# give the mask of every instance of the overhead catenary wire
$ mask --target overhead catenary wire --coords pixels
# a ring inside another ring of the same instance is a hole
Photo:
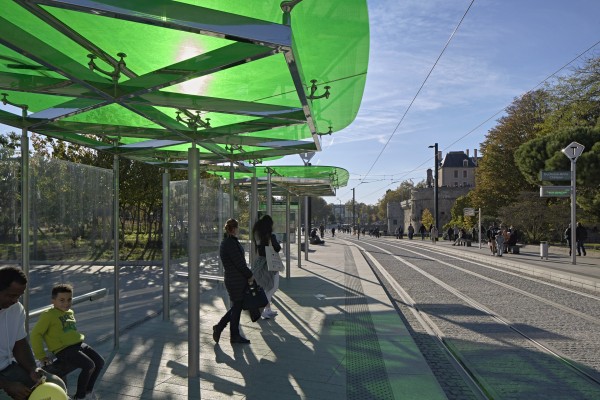
[[[435,68],[454,37],[472,6],[475,0],[472,0],[455,28],[426,76],[422,83],[403,114],[400,120],[396,126],[373,163],[365,175],[365,179],[369,175],[371,171],[378,161],[399,128],[414,103],[418,97]]]
[[[571,65],[600,44],[600,40],[598,40],[562,66],[545,78],[532,88],[517,97],[521,98],[534,91],[556,76],[562,71]],[[496,112],[450,144],[443,148],[442,151],[446,151],[456,144],[477,131],[488,122],[502,113],[511,105],[509,104]],[[412,174],[431,161],[433,157],[430,157],[413,169],[404,173],[394,182],[392,182],[365,195],[367,197],[379,192],[400,181],[405,177]]]

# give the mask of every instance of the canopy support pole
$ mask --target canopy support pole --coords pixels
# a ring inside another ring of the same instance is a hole
[[[229,212],[229,218],[234,218],[234,170],[234,166],[233,162],[230,162],[230,167],[229,188],[230,195]]]
[[[250,208],[251,206],[250,215],[250,246],[249,250],[251,263],[252,266],[257,256],[255,247],[251,245],[253,239],[252,230],[257,220],[258,212],[258,190],[257,183],[256,168],[254,168],[253,175],[251,179],[251,199]]]
[[[189,226],[188,249],[189,256],[188,263],[188,341],[188,377],[198,377],[199,373],[199,261],[199,247],[198,245],[199,231],[199,153],[195,141],[188,151],[188,222]]]
[[[309,232],[310,228],[309,221],[309,196],[305,196],[305,205],[304,209],[305,223],[305,255],[305,260],[307,261],[309,260],[308,256],[309,246]]]
[[[285,244],[286,266],[286,278],[290,278],[291,275],[290,270],[290,242],[291,238],[290,231],[290,194],[289,191],[286,195],[286,203],[285,224],[286,240]]]
[[[120,293],[119,248],[120,237],[119,226],[119,209],[120,205],[119,200],[119,177],[120,163],[119,156],[116,154],[113,155],[113,247],[114,269],[114,348],[119,349],[120,315],[120,298],[119,300]]]
[[[271,170],[269,167],[267,170],[267,191],[266,196],[267,194],[266,205],[266,213],[270,216],[272,217],[272,183],[271,179],[272,175]]]
[[[296,215],[297,225],[297,265],[300,270],[301,264],[302,252],[301,248],[302,240],[302,214],[303,208],[301,203],[301,198],[299,195],[297,198],[298,206],[297,217]]]
[[[224,209],[224,205],[223,203],[224,197],[222,181],[219,179],[218,188],[218,237],[220,241],[224,236],[224,223],[223,219]],[[222,261],[220,257],[218,257],[219,261],[219,276],[224,277],[224,269]]]
[[[163,266],[163,321],[170,321],[170,231],[170,217],[169,213],[170,203],[170,176],[169,169],[166,168],[162,176],[162,242]]]
[[[21,226],[21,259],[22,269],[29,280],[30,260],[29,244],[30,238],[29,231],[30,209],[30,204],[29,187],[30,183],[29,176],[29,144],[28,131],[26,127],[25,122],[27,115],[27,108],[22,106],[22,111],[23,125],[21,137]],[[29,294],[30,290],[28,287],[23,296],[23,304],[27,314],[29,311]],[[26,320],[26,331],[29,332],[29,319]]]

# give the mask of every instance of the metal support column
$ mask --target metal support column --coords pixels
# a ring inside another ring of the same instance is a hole
[[[251,190],[250,213],[250,242],[249,249],[251,265],[253,265],[255,258],[256,260],[257,255],[255,247],[251,245],[252,243],[252,230],[256,221],[258,217],[258,192],[256,172],[256,168],[254,168],[253,176],[251,179]]]
[[[169,213],[170,203],[170,174],[168,169],[165,170],[162,176],[162,240],[163,274],[163,321],[167,321],[170,320],[170,217]]]
[[[30,260],[29,231],[30,204],[29,187],[29,141],[27,128],[23,127],[21,135],[21,260],[22,270],[29,279]],[[29,287],[23,295],[23,305],[28,316],[29,310]],[[22,106],[22,116],[24,123],[27,116],[27,108]],[[27,317],[26,324],[26,331],[29,332],[29,320]]]
[[[199,261],[199,249],[198,245],[199,231],[199,155],[195,142],[188,151],[188,223],[189,227],[188,248],[189,255],[188,266],[188,366],[188,377],[198,377],[199,373]]]
[[[352,198],[352,219],[353,217],[352,224],[352,230],[353,232],[356,228],[356,224],[355,201],[355,188],[352,188],[353,197]]]
[[[268,168],[267,171],[267,189],[266,198],[267,196],[266,203],[266,213],[272,217],[273,217],[272,212],[272,195],[271,178],[272,174],[270,168]]]
[[[428,148],[434,148],[434,153],[435,151],[434,158],[434,185],[433,189],[434,195],[434,222],[433,226],[439,229],[438,224],[438,164],[439,166],[438,157],[438,142]]]
[[[119,209],[120,205],[119,200],[119,185],[120,175],[119,177],[120,163],[119,157],[116,153],[113,157],[113,247],[114,269],[114,347],[115,349],[119,348],[120,316],[120,302],[119,298],[120,294],[120,272],[119,261],[120,257],[119,252],[120,235],[119,228]]]
[[[305,260],[308,261],[309,241],[309,231],[310,227],[309,222],[309,207],[308,205],[309,201],[309,197],[305,195],[305,205],[304,209],[305,221]]]
[[[301,250],[302,238],[302,212],[303,208],[301,204],[301,198],[299,195],[297,198],[298,206],[298,210],[296,218],[297,222],[297,264],[298,268],[301,268],[301,259],[302,254]]]
[[[222,182],[223,181],[219,180],[218,189],[218,198],[217,202],[218,212],[218,237],[220,241],[224,236],[224,226],[225,222],[223,216],[224,213],[223,200],[224,195],[223,190]],[[219,256],[219,276],[224,276],[224,269],[221,258]]]
[[[235,214],[234,203],[234,176],[235,178],[234,170],[234,166],[233,162],[230,162],[230,166],[229,187],[230,198],[229,209],[229,218],[233,218],[235,217],[234,212]]]
[[[571,259],[572,265],[576,265],[576,251],[577,247],[576,234],[577,227],[576,220],[576,158],[571,160],[571,198],[570,196],[571,204],[571,210],[570,214],[571,224]]]
[[[285,224],[286,240],[285,244],[286,266],[286,278],[290,278],[290,242],[291,238],[290,231],[290,194],[289,191],[286,195],[286,203]]]
[[[575,255],[577,247],[576,238],[576,163],[578,158],[586,147],[574,141],[565,148],[561,150],[570,160],[571,164],[571,249],[570,249],[572,260],[572,264],[576,266],[576,255]]]

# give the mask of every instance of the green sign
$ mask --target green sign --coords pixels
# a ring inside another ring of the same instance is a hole
[[[571,179],[571,172],[569,171],[541,171],[540,175],[540,179],[543,181],[570,181]]]
[[[571,186],[540,186],[540,197],[571,197]]]

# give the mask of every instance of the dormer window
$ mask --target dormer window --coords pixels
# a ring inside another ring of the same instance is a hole
[[[464,160],[463,161],[463,167],[468,167],[468,160],[466,159]]]

